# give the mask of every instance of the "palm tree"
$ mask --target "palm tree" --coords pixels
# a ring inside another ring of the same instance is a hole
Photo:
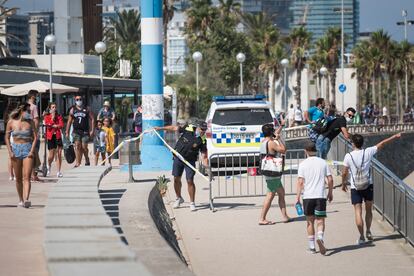
[[[280,53],[281,49],[277,45],[279,41],[279,31],[273,24],[271,18],[264,13],[255,14],[247,13],[242,15],[242,22],[246,29],[246,32],[250,39],[253,53],[257,58],[257,62],[258,66],[256,71],[260,74],[265,75],[269,83],[267,89],[267,93],[270,102],[274,105],[274,93],[273,89],[275,77],[279,74],[276,72],[280,69],[274,65],[273,55]],[[261,76],[257,76],[258,81]]]
[[[296,71],[296,79],[295,96],[296,104],[301,106],[301,73],[305,66],[306,62],[306,54],[310,47],[310,45],[312,34],[308,32],[303,26],[298,28],[294,28],[288,36],[288,40],[290,44],[291,58],[292,63]]]
[[[241,4],[237,2],[234,1],[236,0],[219,0],[219,8],[220,18],[233,17],[235,17],[239,15],[240,14]]]
[[[208,41],[208,34],[210,30],[211,25],[214,19],[217,18],[217,9],[211,8],[211,0],[191,0],[191,7],[186,11],[187,15],[187,25],[185,31],[190,49],[196,44],[202,44]]]
[[[336,27],[332,27],[327,30],[326,36],[329,44],[329,48],[327,60],[327,67],[329,74],[330,79],[331,87],[330,86],[331,91],[329,99],[331,105],[336,105],[336,76],[337,68],[339,64],[339,60],[340,50],[339,45],[341,45],[341,29]]]
[[[8,0],[0,0],[0,21],[2,21],[6,19],[10,16],[14,14],[15,14],[18,9],[18,8],[15,7],[11,8],[6,8],[5,5]],[[12,56],[12,54],[8,48],[7,45],[0,41],[0,57],[5,57]],[[0,32],[0,37],[5,37],[7,41],[7,38],[13,39],[18,41],[21,42],[21,40],[17,37],[8,33]]]
[[[165,67],[167,64],[167,36],[168,26],[169,22],[173,19],[176,8],[174,6],[174,1],[172,0],[163,0],[163,33],[164,37],[163,38],[164,42],[163,53],[163,63]]]
[[[354,47],[353,52],[355,59],[353,65],[357,72],[351,76],[357,78],[359,86],[359,90],[363,90],[364,92],[359,94],[358,99],[359,103],[361,103],[361,98],[363,94],[365,97],[365,104],[368,104],[370,102],[369,97],[369,91],[368,91],[372,75],[371,69],[369,65],[370,61],[368,60],[369,54],[370,42],[366,40],[359,43]]]
[[[139,44],[141,40],[140,21],[140,13],[136,10],[124,10],[121,12],[117,12],[117,18],[115,19],[111,18],[111,22],[114,27],[110,29],[106,30],[106,34],[105,35],[109,41],[113,41],[118,44],[123,45],[127,45],[131,43],[135,44]]]

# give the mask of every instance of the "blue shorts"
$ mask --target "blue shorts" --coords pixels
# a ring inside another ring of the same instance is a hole
[[[28,156],[30,152],[32,147],[32,143],[26,143],[20,144],[12,143],[11,145],[12,151],[17,159],[23,160],[24,159]]]
[[[363,190],[361,190],[351,189],[351,201],[352,205],[358,204],[362,204],[363,200],[364,202],[369,201],[373,201],[374,194],[373,189],[373,185],[371,184],[367,189]]]
[[[176,157],[174,157],[172,173],[173,176],[177,177],[181,177],[183,173],[184,169],[186,173],[186,179],[189,180],[193,180],[195,173],[190,167],[186,165],[180,160]],[[194,167],[195,167],[195,161],[189,161],[190,164]]]

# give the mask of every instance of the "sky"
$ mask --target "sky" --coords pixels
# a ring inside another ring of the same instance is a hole
[[[401,13],[402,9],[406,9],[408,12],[408,19],[414,20],[414,0],[360,0],[360,32],[370,31],[374,31],[382,28],[390,34],[392,38],[398,41],[402,40],[404,37],[404,26],[396,26],[396,22],[403,20]],[[7,5],[21,8],[20,13],[24,13],[28,11],[41,10],[53,10],[53,0],[9,0]],[[414,25],[408,27],[408,40],[414,43]],[[135,6],[138,4],[139,0],[124,0]],[[104,0],[104,2],[111,2],[108,0]]]

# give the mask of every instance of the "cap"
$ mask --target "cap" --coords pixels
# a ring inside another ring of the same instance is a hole
[[[202,121],[203,122],[199,122],[198,126],[199,126],[201,130],[207,130],[208,126],[206,122]]]
[[[104,101],[103,107],[104,106],[110,106],[110,102],[108,101]]]

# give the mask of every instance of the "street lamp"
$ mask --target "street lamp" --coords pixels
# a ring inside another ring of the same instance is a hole
[[[286,113],[288,109],[287,85],[287,68],[289,64],[289,60],[285,58],[283,60],[282,58],[281,64],[284,70],[284,78],[283,89],[285,100],[284,102],[285,104]]]
[[[103,76],[103,68],[102,55],[106,50],[106,45],[104,42],[100,41],[95,44],[95,51],[99,54],[100,60],[100,73],[101,91],[101,100],[103,104],[104,98],[104,93]]]
[[[328,69],[324,66],[322,67],[321,67],[319,71],[322,76],[321,94],[321,97],[323,98],[327,97],[325,96],[326,90],[326,77],[328,73]]]
[[[404,40],[407,41],[407,26],[410,25],[414,25],[414,20],[407,20],[407,18],[408,14],[406,10],[402,10],[402,16],[404,19],[404,21],[402,22],[397,22],[397,25],[404,25]],[[407,108],[408,104],[408,69],[406,64],[405,71],[405,105]]]
[[[52,56],[53,47],[55,46],[57,42],[56,37],[52,34],[50,34],[46,36],[44,40],[44,43],[49,50],[49,58],[50,56],[49,62],[50,60],[49,69],[49,85],[50,85],[49,89],[50,95],[50,102],[54,101],[53,100],[53,96],[52,79]]]
[[[196,95],[197,99],[196,108],[196,113],[198,117],[199,113],[199,62],[201,62],[203,57],[201,52],[197,51],[193,53],[192,57],[194,61],[196,64]]]
[[[236,58],[240,65],[240,89],[239,94],[242,95],[243,95],[243,62],[244,62],[246,58],[245,54],[240,52],[240,53],[237,54]]]

